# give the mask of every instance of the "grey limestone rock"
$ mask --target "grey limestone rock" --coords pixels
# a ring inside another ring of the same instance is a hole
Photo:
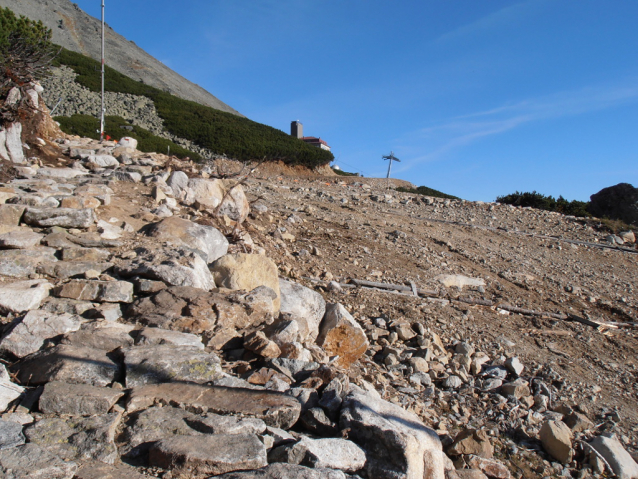
[[[140,346],[123,349],[124,363],[126,370],[126,387],[137,387],[147,384],[153,384],[169,382],[189,382],[202,383],[212,381],[223,375],[219,358],[213,353],[207,353],[196,347],[184,346],[164,345]]]
[[[32,385],[42,384],[55,380],[78,384],[88,384],[96,386],[107,386],[113,382],[120,372],[120,366],[109,357],[105,351],[79,346],[61,344],[29,355],[12,368],[17,372],[17,376],[21,383]]]
[[[225,236],[218,230],[210,226],[201,225],[182,218],[172,217],[150,225],[146,229],[146,234],[162,241],[169,241],[197,251],[206,263],[211,263],[227,253],[229,244]]]
[[[26,356],[39,350],[46,340],[68,332],[77,330],[85,320],[81,317],[65,313],[61,314],[57,314],[39,310],[34,311],[29,311],[24,317],[0,342],[0,351],[8,352],[19,358]]]
[[[25,429],[24,433],[30,443],[36,444],[66,460],[81,460],[92,459],[111,464],[118,458],[118,452],[114,442],[114,435],[121,418],[121,414],[115,413],[97,415],[81,419],[56,417],[42,419]]]
[[[337,469],[349,472],[355,472],[363,468],[366,462],[366,455],[363,449],[351,441],[345,439],[337,438],[311,439],[304,436],[298,443],[281,446],[269,454],[269,460],[276,462],[284,462],[316,468],[326,468]],[[277,459],[286,459],[281,461]]]
[[[39,266],[43,264],[51,264],[57,262],[55,255],[55,250],[52,248],[36,248],[28,250],[4,250],[0,251],[0,274],[6,276],[17,278],[25,278],[35,274]]]
[[[63,460],[46,449],[34,443],[30,443],[13,448],[0,450],[0,472],[6,476],[9,470],[13,475],[7,477],[12,477],[28,479],[72,479],[77,468],[77,463]]]
[[[166,248],[155,252],[148,251],[140,255],[130,263],[117,267],[118,272],[125,277],[138,276],[154,280],[160,280],[172,286],[189,286],[209,291],[215,287],[215,282],[206,262],[196,253],[190,250],[182,248],[176,248],[170,249]]]
[[[28,249],[34,247],[39,244],[43,236],[30,230],[25,229],[10,232],[0,235],[0,249]]]
[[[122,302],[129,303],[133,301],[133,297],[134,287],[132,283],[124,281],[104,281],[82,280],[75,280],[54,288],[53,292],[55,296],[65,298],[87,301],[108,302]]]
[[[25,211],[23,221],[28,224],[33,226],[44,227],[58,226],[66,228],[87,228],[96,222],[96,216],[93,209],[89,208],[82,209],[66,208],[34,208],[30,207]]]
[[[139,346],[168,345],[193,347],[202,350],[204,349],[204,345],[198,335],[162,329],[160,328],[145,328],[137,332],[136,343]]]
[[[22,425],[16,422],[0,419],[0,450],[16,447],[25,443],[25,438],[22,432]]]

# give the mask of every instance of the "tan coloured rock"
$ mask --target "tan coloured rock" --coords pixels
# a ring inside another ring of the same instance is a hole
[[[572,433],[568,426],[561,421],[547,420],[541,427],[539,435],[542,444],[545,451],[557,460],[565,464],[571,462],[572,458]]]
[[[484,458],[491,459],[493,456],[494,449],[490,442],[489,438],[485,431],[471,429],[467,428],[459,433],[454,440],[454,442],[447,450],[448,455],[464,455],[473,454]]]
[[[338,356],[337,364],[342,367],[347,368],[364,354],[369,345],[368,340],[364,331],[355,320],[341,304],[328,304],[326,307],[326,313],[320,327],[320,332],[317,340],[317,344],[322,347],[332,356]]]
[[[248,201],[241,185],[231,188],[238,183],[234,180],[209,179],[195,178],[189,180],[184,203],[188,205],[197,205],[206,209],[214,210],[223,202],[218,214],[226,215],[235,221],[243,221],[248,215],[250,208]]]
[[[275,292],[278,297],[272,302],[277,312],[280,308],[280,291],[277,267],[273,261],[262,255],[238,253],[236,254],[228,254],[220,258],[213,263],[210,268],[216,284],[221,287],[233,290],[241,290],[250,291],[260,286],[267,286]]]
[[[247,336],[244,341],[244,348],[254,352],[259,355],[265,358],[278,358],[281,354],[281,350],[275,342],[268,339],[262,331],[258,331]]]
[[[65,197],[60,200],[60,208],[72,208],[76,209],[91,208],[96,208],[100,206],[101,202],[97,199],[93,197],[89,196],[68,196],[70,197]]]

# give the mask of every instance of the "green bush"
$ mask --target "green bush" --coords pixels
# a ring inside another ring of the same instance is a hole
[[[132,131],[119,128],[122,126],[131,126],[127,121],[120,117],[116,116],[105,116],[105,133],[116,139],[123,136],[128,136],[138,140],[138,150],[145,152],[153,152],[166,153],[169,146],[170,148],[170,153],[180,158],[184,158],[188,157],[193,160],[200,160],[201,156],[180,146],[169,140],[154,135],[150,132],[138,126],[134,126]],[[60,123],[61,128],[65,133],[75,135],[92,138],[96,140],[100,138],[99,129],[99,119],[86,115],[74,115],[71,117],[55,117],[54,119]]]
[[[23,16],[17,17],[9,8],[0,8],[0,99],[4,100],[12,89],[17,87],[22,90],[22,100],[17,102],[3,103],[0,107],[0,124],[12,122],[25,117],[28,112],[34,108],[26,101],[24,93],[30,83],[41,79],[48,73],[55,51],[50,41],[51,37],[51,30],[45,27],[40,21],[36,22]]]
[[[459,199],[458,197],[450,195],[428,187],[424,186],[420,186],[415,189],[411,188],[399,187],[396,188],[396,191],[414,194],[418,194],[426,196],[436,197],[450,199]]]
[[[570,215],[580,217],[590,217],[591,215],[587,210],[588,203],[576,200],[568,201],[561,195],[556,199],[550,195],[549,197],[535,191],[531,192],[517,192],[504,196],[498,196],[495,200],[499,203],[523,207],[530,207],[543,210],[558,212],[566,215]]]
[[[334,158],[332,153],[315,147],[276,129],[230,113],[225,112],[174,96],[161,90],[131,79],[107,66],[105,70],[105,90],[115,92],[146,96],[153,101],[160,117],[164,120],[165,128],[171,133],[181,138],[185,138],[210,151],[243,161],[260,159],[279,160],[289,164],[301,164],[312,168],[330,163]],[[57,59],[57,64],[69,66],[78,74],[76,81],[93,91],[98,92],[101,87],[99,70],[100,64],[92,59],[64,49]]]

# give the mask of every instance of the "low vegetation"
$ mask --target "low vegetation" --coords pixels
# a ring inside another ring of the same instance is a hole
[[[313,168],[330,163],[334,158],[332,153],[312,146],[279,130],[257,122],[177,97],[171,94],[132,79],[106,66],[105,85],[106,91],[143,95],[152,100],[167,130],[175,136],[186,139],[217,154],[222,154],[232,158],[244,161],[257,159],[280,160],[288,164],[298,164]],[[63,49],[56,61],[57,65],[65,65],[73,69],[77,74],[76,81],[94,92],[100,92],[99,62],[77,53]]]
[[[332,171],[336,174],[340,176],[357,177],[360,175],[356,173],[347,172],[340,169],[332,168]]]
[[[116,116],[105,116],[105,133],[114,137],[129,136],[138,140],[138,150],[145,152],[155,152],[166,153],[170,150],[170,154],[182,159],[187,157],[193,160],[200,160],[201,156],[180,146],[169,140],[154,135],[149,131],[138,126],[132,126],[123,118]],[[100,139],[99,126],[99,119],[92,116],[84,115],[74,115],[71,117],[55,117],[54,119],[59,122],[61,127],[66,133],[96,139]],[[132,130],[128,129],[122,129],[123,126],[132,127]]]
[[[566,215],[570,215],[578,217],[589,217],[593,216],[587,210],[588,203],[576,200],[568,201],[561,196],[556,198],[544,195],[535,191],[531,192],[520,192],[516,191],[515,193],[497,197],[496,200],[499,203],[523,207],[530,207],[542,210],[558,212]]]
[[[443,198],[448,199],[460,199],[457,197],[452,195],[446,194],[440,191],[424,186],[420,186],[415,189],[413,188],[400,187],[396,188],[396,191],[427,196]]]

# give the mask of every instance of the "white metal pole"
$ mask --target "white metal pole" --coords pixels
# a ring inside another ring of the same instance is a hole
[[[104,90],[105,64],[105,57],[104,53],[105,49],[105,33],[104,10],[104,0],[102,0],[101,5],[101,20],[102,26],[101,49],[101,106],[100,129],[100,141],[104,141],[104,131],[105,113]]]

